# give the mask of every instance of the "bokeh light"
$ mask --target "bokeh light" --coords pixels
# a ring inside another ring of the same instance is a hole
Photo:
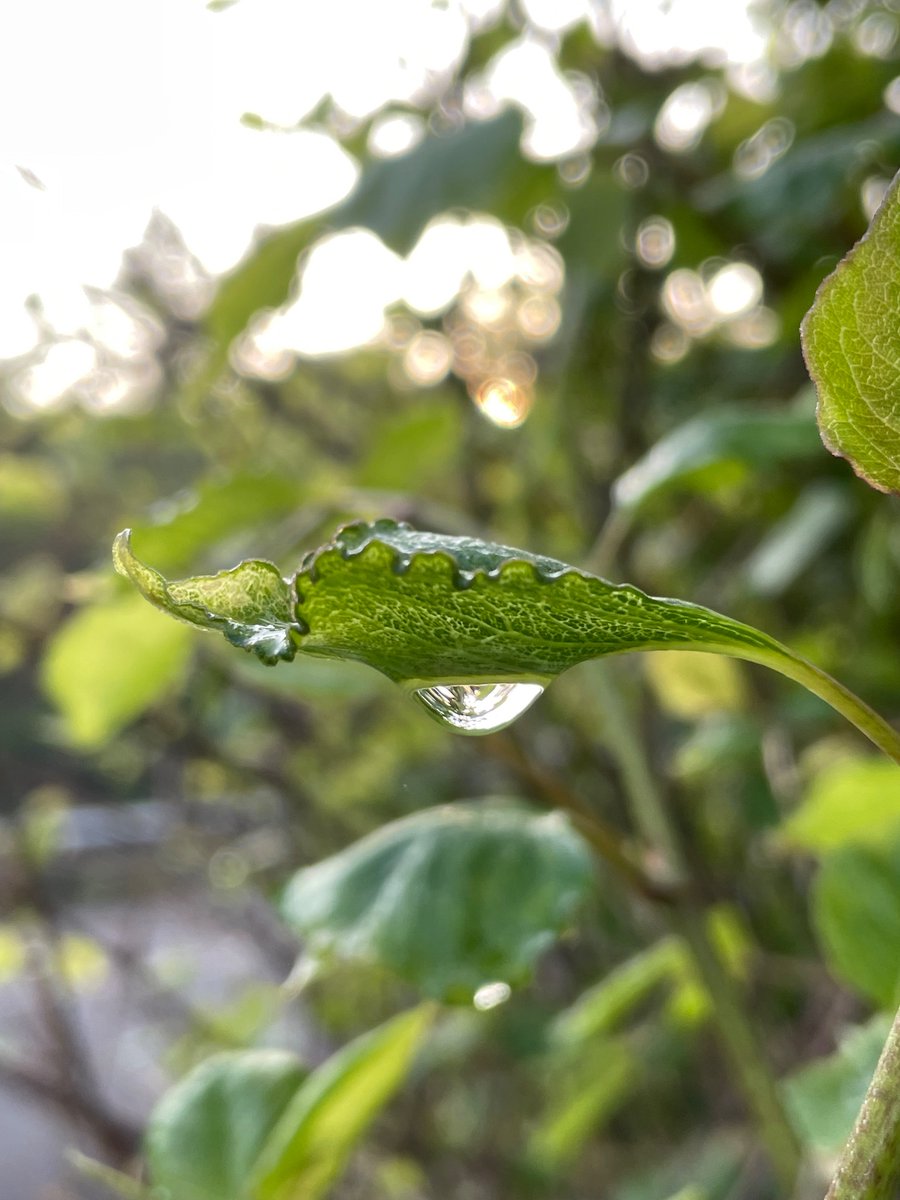
[[[644,265],[651,268],[661,268],[671,260],[675,250],[675,233],[671,222],[662,216],[652,216],[640,223],[635,238],[635,248],[637,256]]]
[[[516,428],[524,422],[530,412],[533,402],[533,393],[513,380],[503,377],[486,379],[478,388],[472,397],[478,411],[492,423],[502,428],[511,429]]]

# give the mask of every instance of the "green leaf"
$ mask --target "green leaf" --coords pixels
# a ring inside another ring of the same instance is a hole
[[[614,585],[553,559],[470,538],[423,533],[389,520],[345,526],[330,543],[305,558],[297,578],[298,616],[309,629],[301,644],[306,652],[353,658],[370,664],[397,681],[455,681],[530,678],[544,681],[584,660],[628,650],[735,646],[752,656],[770,651],[777,644],[759,632],[693,604],[653,598],[629,585]]]
[[[481,802],[430,809],[389,824],[340,853],[295,875],[283,900],[285,916],[305,941],[307,951],[315,957],[365,960],[380,963],[431,996],[468,1003],[481,985],[499,980],[515,985],[527,978],[537,958],[569,923],[592,885],[593,872],[589,850],[560,814],[535,815],[517,807],[487,805]]]
[[[264,1149],[253,1175],[253,1200],[315,1200],[324,1195],[341,1172],[356,1142],[406,1078],[418,1049],[434,1017],[434,1006],[424,1005],[400,1015],[351,1042],[309,1077],[288,1105]]]
[[[237,531],[274,521],[297,508],[308,497],[309,487],[274,473],[245,472],[221,480],[215,478],[204,481],[163,519],[136,529],[142,548],[149,557],[167,567],[182,567],[217,541],[234,536]]]
[[[785,844],[818,853],[825,853],[847,845],[878,845],[893,835],[900,835],[900,775],[893,764],[878,758],[860,756],[846,759],[828,767],[816,776],[800,804],[781,826],[780,838]]]
[[[557,1017],[551,1029],[551,1039],[554,1045],[579,1046],[613,1030],[663,982],[682,978],[688,967],[683,944],[674,937],[660,939],[653,945],[614,968],[597,984],[586,991],[566,1010]]]
[[[221,631],[232,644],[255,654],[265,663],[272,664],[281,659],[291,661],[297,652],[291,634],[299,628],[292,616],[291,588],[271,563],[259,560],[248,560],[231,569],[212,576],[202,576],[169,583],[156,571],[144,565],[133,555],[130,545],[130,530],[119,533],[114,543],[113,554],[116,571],[131,579],[147,600],[166,613],[202,628]]]
[[[248,561],[228,572],[170,583],[131,554],[127,533],[118,536],[113,552],[118,570],[129,575],[153,604],[204,628],[220,628],[234,644],[253,650],[266,662],[292,658],[298,648],[308,653],[365,663],[412,690],[528,681],[541,686],[559,673],[587,659],[636,650],[673,649],[725,653],[774,668],[823,698],[899,762],[900,737],[846,688],[762,632],[690,602],[652,597],[628,584],[616,585],[550,558],[475,539],[415,531],[407,525],[384,519],[344,526],[329,543],[306,556],[294,581],[296,608],[291,608],[291,590],[271,563]],[[482,724],[477,733],[501,727]]]
[[[822,864],[813,889],[813,915],[831,970],[883,1008],[895,1008],[900,992],[900,843],[899,839],[887,847],[847,846],[830,854]]]
[[[84,607],[73,615],[52,638],[42,664],[42,681],[45,690],[61,712],[69,740],[85,749],[96,749],[166,693],[179,678],[191,651],[187,631],[149,612],[136,595],[129,595]]]
[[[526,1154],[530,1163],[542,1170],[559,1170],[575,1158],[589,1139],[596,1136],[600,1127],[619,1109],[639,1077],[638,1059],[624,1041],[606,1040],[599,1045],[583,1051],[559,1097],[554,1098],[528,1138]]]
[[[461,410],[456,402],[443,402],[430,395],[425,403],[409,407],[400,414],[383,419],[375,432],[357,476],[358,486],[374,489],[401,489],[413,493],[428,490],[433,494],[435,480],[446,474],[456,461],[462,436]]]
[[[617,479],[613,487],[613,500],[622,509],[637,509],[653,497],[677,486],[688,484],[700,472],[716,464],[736,462],[759,468],[770,468],[774,463],[795,461],[814,456],[819,445],[810,416],[801,408],[767,412],[749,407],[732,406],[716,408],[681,425],[660,439],[644,456]]]
[[[146,1152],[153,1184],[180,1200],[315,1200],[324,1194],[342,1170],[355,1143],[404,1079],[434,1013],[428,1005],[407,1012],[353,1041],[309,1075],[292,1053],[270,1050],[237,1051],[216,1055],[188,1074],[165,1094],[150,1118],[146,1138]]]
[[[146,1152],[152,1181],[158,1188],[166,1188],[179,1200],[247,1200],[255,1194],[249,1183],[262,1151],[277,1124],[302,1085],[307,1074],[293,1054],[273,1049],[220,1053],[198,1066],[166,1093],[151,1116],[146,1135]]]
[[[806,1144],[820,1150],[834,1151],[839,1149],[850,1134],[881,1053],[891,1025],[890,1017],[878,1015],[865,1025],[853,1028],[846,1032],[834,1054],[809,1064],[786,1080],[783,1085],[788,1106],[797,1128]]]
[[[896,403],[900,384],[900,174],[891,185],[866,234],[823,283],[801,329],[806,363],[819,392],[819,423],[824,443],[831,452],[847,459],[857,474],[874,487],[884,491],[900,492],[900,417]]]
[[[854,509],[845,489],[830,482],[817,482],[802,491],[788,513],[772,527],[745,563],[744,572],[750,589],[767,596],[777,596],[804,574],[813,563],[820,559],[825,548],[850,521]]]

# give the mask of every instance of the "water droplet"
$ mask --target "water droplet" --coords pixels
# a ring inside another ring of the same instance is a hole
[[[532,683],[474,683],[470,684],[441,684],[416,689],[414,695],[434,715],[442,722],[461,732],[472,734],[489,734],[504,728],[525,712],[544,690],[543,685]]]
[[[509,984],[503,981],[496,981],[481,985],[476,991],[473,998],[473,1006],[480,1011],[488,1011],[508,1001],[511,995],[511,989]]]

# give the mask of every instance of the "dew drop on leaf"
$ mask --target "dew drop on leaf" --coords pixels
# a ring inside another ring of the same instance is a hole
[[[418,688],[413,695],[439,720],[460,732],[477,735],[493,733],[507,726],[524,713],[543,692],[543,686],[537,683],[511,683],[443,684]]]

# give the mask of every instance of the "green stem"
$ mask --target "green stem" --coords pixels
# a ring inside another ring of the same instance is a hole
[[[890,758],[900,765],[900,735],[877,713],[841,683],[812,663],[775,642],[772,650],[759,650],[728,648],[727,652],[737,657],[769,667],[799,683],[827,703],[851,723]]]
[[[669,912],[673,927],[683,940],[711,1000],[713,1015],[721,1041],[756,1121],[785,1196],[792,1192],[801,1163],[801,1147],[783,1106],[777,1084],[767,1064],[759,1037],[749,1018],[740,988],[728,971],[708,934],[705,915],[687,889],[677,893]],[[606,669],[606,680],[601,688],[608,747],[618,761],[633,818],[644,838],[666,856],[672,869],[682,880],[690,876],[689,866],[676,829],[650,769],[643,747],[617,686]]]
[[[855,1127],[845,1147],[826,1200],[895,1200],[900,1193],[900,1012],[898,1012],[860,1110]]]

